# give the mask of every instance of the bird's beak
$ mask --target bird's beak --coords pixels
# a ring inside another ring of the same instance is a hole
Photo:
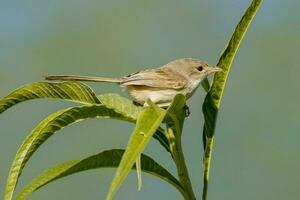
[[[209,68],[211,69],[211,72],[221,72],[225,71],[221,68],[216,66],[214,67]]]

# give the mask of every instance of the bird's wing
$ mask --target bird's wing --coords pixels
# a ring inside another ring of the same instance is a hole
[[[141,71],[128,75],[122,78],[121,77],[121,82],[120,84],[124,86],[131,85],[138,85],[151,87],[160,88],[166,88],[179,90],[184,88],[186,84],[186,81],[184,77],[179,74],[173,74],[175,73],[164,69],[158,69],[160,68],[156,69],[153,69]]]

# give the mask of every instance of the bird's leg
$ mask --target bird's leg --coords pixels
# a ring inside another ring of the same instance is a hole
[[[185,116],[188,117],[189,117],[189,116],[191,113],[189,108],[186,104],[184,107],[185,111]]]
[[[135,101],[132,101],[133,104],[137,106],[143,106],[143,105]]]

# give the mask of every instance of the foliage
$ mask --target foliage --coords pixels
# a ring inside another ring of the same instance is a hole
[[[22,200],[26,198],[33,192],[49,183],[61,178],[84,171],[93,169],[104,168],[109,168],[118,167],[123,154],[125,150],[115,149],[105,151],[95,155],[86,158],[81,160],[70,160],[50,168],[38,176],[24,187],[15,199]],[[151,174],[160,178],[164,180],[172,185],[180,191],[184,193],[183,189],[181,185],[173,175],[172,175],[165,169],[153,160],[153,159],[146,155],[142,154],[141,159],[141,165],[142,171]]]
[[[236,27],[234,32],[226,48],[221,56],[217,65],[223,69],[223,73],[218,73],[214,76],[213,83],[210,89],[205,98],[203,105],[203,112],[205,121],[203,129],[203,137],[204,155],[203,164],[204,168],[203,183],[203,199],[206,199],[209,175],[210,164],[211,158],[214,135],[217,118],[225,86],[230,69],[232,63],[236,53],[243,38],[247,30],[259,7],[262,0],[254,0],[251,4]]]
[[[181,140],[185,115],[185,97],[179,93],[167,110],[160,108],[149,100],[146,108],[135,106],[131,101],[116,94],[107,94],[97,95],[85,84],[78,82],[65,82],[59,83],[37,82],[20,87],[7,96],[0,100],[0,114],[12,106],[25,101],[44,98],[53,98],[76,102],[81,105],[60,110],[50,115],[39,123],[30,133],[19,148],[12,164],[8,177],[5,193],[5,200],[12,200],[15,195],[14,192],[23,169],[36,150],[41,147],[43,143],[60,130],[72,124],[91,118],[103,119],[105,118],[116,119],[136,124],[125,150],[121,149],[111,149],[84,159],[67,161],[48,169],[26,185],[16,197],[17,200],[25,199],[36,190],[58,179],[90,169],[103,168],[117,168],[115,176],[108,191],[107,200],[111,200],[132,168],[136,168],[139,175],[141,170],[164,180],[174,186],[186,200],[192,200],[196,199],[189,176],[183,153]],[[202,84],[207,92],[203,106],[205,122],[203,130],[204,156],[204,185],[202,198],[206,200],[211,155],[217,117],[225,85],[231,64],[243,37],[255,14],[262,0],[253,0],[235,30],[217,65],[224,69],[224,73],[216,73],[211,88],[207,78]],[[177,168],[177,178],[153,159],[142,153],[152,137],[159,141],[166,151],[169,152]],[[166,128],[161,128],[164,123]]]

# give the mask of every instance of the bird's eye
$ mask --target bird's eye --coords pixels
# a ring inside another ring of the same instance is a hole
[[[199,66],[198,68],[197,66],[197,70],[200,72],[203,71],[204,67],[203,69],[203,66]]]

